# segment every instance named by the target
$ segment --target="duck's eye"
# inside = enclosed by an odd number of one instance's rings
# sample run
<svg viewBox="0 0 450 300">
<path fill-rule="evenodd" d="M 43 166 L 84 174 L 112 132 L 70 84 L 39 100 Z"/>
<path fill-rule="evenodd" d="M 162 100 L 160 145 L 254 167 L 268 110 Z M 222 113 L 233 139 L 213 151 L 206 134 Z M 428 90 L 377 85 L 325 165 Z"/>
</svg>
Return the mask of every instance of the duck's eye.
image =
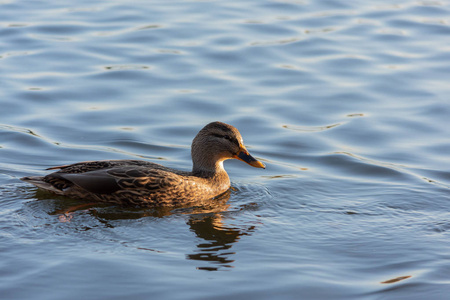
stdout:
<svg viewBox="0 0 450 300">
<path fill-rule="evenodd" d="M 215 137 L 221 138 L 229 140 L 231 140 L 231 137 L 228 135 L 226 135 L 214 134 Z"/>
</svg>

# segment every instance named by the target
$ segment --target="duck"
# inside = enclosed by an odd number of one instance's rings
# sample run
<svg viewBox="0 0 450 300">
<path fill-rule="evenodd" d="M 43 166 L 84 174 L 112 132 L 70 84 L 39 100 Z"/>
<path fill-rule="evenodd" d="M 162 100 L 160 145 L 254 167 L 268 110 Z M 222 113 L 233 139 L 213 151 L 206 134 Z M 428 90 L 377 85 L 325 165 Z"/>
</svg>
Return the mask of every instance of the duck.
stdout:
<svg viewBox="0 0 450 300">
<path fill-rule="evenodd" d="M 28 176 L 20 179 L 34 185 L 40 189 L 58 195 L 94 202 L 108 203 L 125 206 L 146 207 L 177 206 L 197 201 L 209 201 L 229 191 L 230 187 L 230 179 L 223 165 L 224 160 L 237 159 L 244 162 L 253 167 L 265 169 L 265 165 L 250 154 L 245 146 L 240 132 L 234 126 L 217 121 L 208 124 L 201 129 L 195 137 L 191 145 L 192 171 L 184 171 L 171 168 L 149 161 L 137 160 L 112 160 L 88 161 L 48 168 L 47 170 L 58 170 L 45 176 Z"/>
</svg>

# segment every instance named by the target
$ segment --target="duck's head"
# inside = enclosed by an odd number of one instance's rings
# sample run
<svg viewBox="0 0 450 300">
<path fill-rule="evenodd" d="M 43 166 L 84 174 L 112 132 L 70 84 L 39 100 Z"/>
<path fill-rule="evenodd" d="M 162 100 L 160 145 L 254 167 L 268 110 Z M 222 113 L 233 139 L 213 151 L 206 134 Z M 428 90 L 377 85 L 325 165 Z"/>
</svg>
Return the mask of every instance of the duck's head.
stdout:
<svg viewBox="0 0 450 300">
<path fill-rule="evenodd" d="M 202 129 L 200 131 L 194 139 L 192 145 L 191 153 L 194 166 L 194 170 L 217 170 L 218 167 L 222 168 L 223 161 L 229 159 L 239 159 L 254 167 L 261 168 L 265 168 L 265 165 L 251 156 L 244 145 L 242 137 L 238 130 L 233 126 L 220 122 L 211 122 Z"/>
</svg>

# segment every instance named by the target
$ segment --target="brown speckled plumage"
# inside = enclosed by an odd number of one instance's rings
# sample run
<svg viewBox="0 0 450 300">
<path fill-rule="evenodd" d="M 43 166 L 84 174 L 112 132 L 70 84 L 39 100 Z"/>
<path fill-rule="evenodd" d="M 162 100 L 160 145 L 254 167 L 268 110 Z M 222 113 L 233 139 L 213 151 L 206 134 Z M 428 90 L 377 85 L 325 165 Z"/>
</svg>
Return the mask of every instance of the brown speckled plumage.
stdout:
<svg viewBox="0 0 450 300">
<path fill-rule="evenodd" d="M 214 122 L 205 126 L 194 138 L 191 149 L 193 168 L 191 172 L 175 170 L 152 162 L 133 160 L 116 160 L 83 162 L 50 168 L 48 170 L 60 170 L 42 177 L 25 177 L 21 179 L 52 193 L 85 200 L 136 206 L 176 206 L 191 202 L 211 199 L 224 193 L 230 188 L 230 182 L 229 177 L 223 167 L 223 160 L 236 158 L 245 162 L 254 167 L 264 168 L 264 164 L 254 159 L 248 152 L 245 147 L 241 136 L 237 129 L 230 125 L 219 122 Z"/>
</svg>

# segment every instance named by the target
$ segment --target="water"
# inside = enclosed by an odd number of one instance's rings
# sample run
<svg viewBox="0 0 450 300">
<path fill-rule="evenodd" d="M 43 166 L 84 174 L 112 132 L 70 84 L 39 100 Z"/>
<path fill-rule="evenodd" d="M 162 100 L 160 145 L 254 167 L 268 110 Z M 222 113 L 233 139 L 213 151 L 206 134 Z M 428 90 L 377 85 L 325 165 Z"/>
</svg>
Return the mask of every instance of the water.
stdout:
<svg viewBox="0 0 450 300">
<path fill-rule="evenodd" d="M 368 299 L 447 299 L 450 292 L 450 191 L 450 105 L 450 3 L 446 1 L 142 1 L 0 1 L 0 294 L 3 299 Z M 233 187 L 228 196 L 210 207 L 150 210 L 128 209 L 104 205 L 83 207 L 82 202 L 43 193 L 17 179 L 26 175 L 43 175 L 46 167 L 88 160 L 133 158 L 144 159 L 187 170 L 191 167 L 189 143 L 203 125 L 217 119 L 238 127 L 251 153 L 267 164 L 266 170 L 252 168 L 238 161 L 225 162 Z M 69 214 L 64 213 L 73 206 L 80 206 Z"/>
</svg>

